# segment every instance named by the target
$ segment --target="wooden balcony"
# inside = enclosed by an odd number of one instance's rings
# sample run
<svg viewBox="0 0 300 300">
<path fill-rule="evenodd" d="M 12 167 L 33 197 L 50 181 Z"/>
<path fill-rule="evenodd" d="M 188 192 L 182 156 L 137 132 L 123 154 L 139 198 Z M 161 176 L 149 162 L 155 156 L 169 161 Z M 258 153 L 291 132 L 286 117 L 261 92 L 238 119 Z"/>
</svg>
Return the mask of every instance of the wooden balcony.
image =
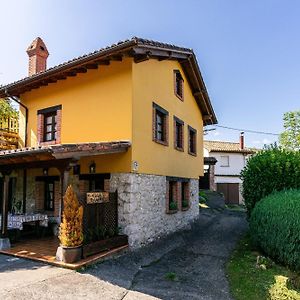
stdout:
<svg viewBox="0 0 300 300">
<path fill-rule="evenodd" d="M 19 135 L 18 136 L 19 126 L 18 119 L 16 118 L 1 118 L 0 121 L 0 151 L 5 150 L 17 149 L 18 147 Z"/>
</svg>

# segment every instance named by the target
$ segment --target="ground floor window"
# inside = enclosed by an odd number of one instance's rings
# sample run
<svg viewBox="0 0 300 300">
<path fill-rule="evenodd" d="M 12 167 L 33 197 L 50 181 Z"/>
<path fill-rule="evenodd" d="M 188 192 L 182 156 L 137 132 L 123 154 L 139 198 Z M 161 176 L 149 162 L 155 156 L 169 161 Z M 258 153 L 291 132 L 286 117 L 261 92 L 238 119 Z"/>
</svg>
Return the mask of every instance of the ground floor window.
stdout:
<svg viewBox="0 0 300 300">
<path fill-rule="evenodd" d="M 169 197 L 168 206 L 167 208 L 169 212 L 176 212 L 178 209 L 178 199 L 177 182 L 175 181 L 169 181 L 169 191 L 168 195 Z"/>
<path fill-rule="evenodd" d="M 55 191 L 54 186 L 55 185 L 54 181 L 46 181 L 45 184 L 45 205 L 44 203 L 45 210 L 50 211 L 54 211 L 54 195 Z"/>
<path fill-rule="evenodd" d="M 189 209 L 190 205 L 190 184 L 189 179 L 172 177 L 168 177 L 167 180 L 167 194 L 166 201 L 167 199 L 166 212 L 169 213 L 174 213 L 178 211 L 179 210 L 185 211 Z"/>
<path fill-rule="evenodd" d="M 190 206 L 190 186 L 189 182 L 181 182 L 181 206 L 182 210 L 187 210 Z"/>
</svg>

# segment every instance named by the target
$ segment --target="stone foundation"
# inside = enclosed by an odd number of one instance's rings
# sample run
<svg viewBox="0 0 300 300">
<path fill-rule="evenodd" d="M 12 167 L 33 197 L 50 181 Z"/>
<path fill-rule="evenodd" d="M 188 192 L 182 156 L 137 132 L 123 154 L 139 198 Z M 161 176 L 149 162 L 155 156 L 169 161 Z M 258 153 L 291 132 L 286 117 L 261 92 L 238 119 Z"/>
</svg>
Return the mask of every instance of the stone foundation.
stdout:
<svg viewBox="0 0 300 300">
<path fill-rule="evenodd" d="M 163 236 L 181 229 L 188 226 L 199 214 L 198 189 L 198 179 L 190 179 L 190 208 L 184 212 L 180 210 L 173 214 L 166 214 L 166 200 L 167 181 L 165 176 L 127 173 L 121 174 L 111 174 L 110 186 L 111 192 L 118 190 L 118 197 L 119 207 L 118 211 L 119 217 L 119 225 L 124 233 L 129 236 L 129 244 L 131 248 L 137 248 Z"/>
</svg>

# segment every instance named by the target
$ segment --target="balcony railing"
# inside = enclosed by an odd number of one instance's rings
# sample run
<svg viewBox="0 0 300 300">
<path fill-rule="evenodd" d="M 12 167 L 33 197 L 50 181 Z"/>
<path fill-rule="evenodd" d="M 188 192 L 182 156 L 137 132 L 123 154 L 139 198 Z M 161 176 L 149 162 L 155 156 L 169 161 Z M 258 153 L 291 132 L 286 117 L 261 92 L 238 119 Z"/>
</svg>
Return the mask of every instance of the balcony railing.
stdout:
<svg viewBox="0 0 300 300">
<path fill-rule="evenodd" d="M 3 150 L 7 150 L 14 149 L 18 148 L 19 134 L 18 136 L 19 127 L 19 123 L 17 118 L 0 118 L 0 151 Z"/>
</svg>

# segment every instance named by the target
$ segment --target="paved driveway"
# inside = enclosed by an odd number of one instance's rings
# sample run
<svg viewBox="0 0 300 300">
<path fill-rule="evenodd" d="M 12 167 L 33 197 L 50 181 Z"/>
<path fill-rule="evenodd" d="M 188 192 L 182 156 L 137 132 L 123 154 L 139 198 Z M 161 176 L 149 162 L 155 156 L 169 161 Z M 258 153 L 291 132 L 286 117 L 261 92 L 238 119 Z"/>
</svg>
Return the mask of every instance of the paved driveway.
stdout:
<svg viewBox="0 0 300 300">
<path fill-rule="evenodd" d="M 134 253 L 129 253 L 94 266 L 82 272 L 76 272 L 44 265 L 39 263 L 13 258 L 8 256 L 0 255 L 0 299 L 100 299 L 109 300 L 114 299 L 118 300 L 151 299 L 231 299 L 224 270 L 224 266 L 236 242 L 247 227 L 244 214 L 237 212 L 207 210 L 201 211 L 199 220 L 195 223 L 191 230 L 181 232 Z M 166 279 L 172 276 L 174 280 Z"/>
</svg>

